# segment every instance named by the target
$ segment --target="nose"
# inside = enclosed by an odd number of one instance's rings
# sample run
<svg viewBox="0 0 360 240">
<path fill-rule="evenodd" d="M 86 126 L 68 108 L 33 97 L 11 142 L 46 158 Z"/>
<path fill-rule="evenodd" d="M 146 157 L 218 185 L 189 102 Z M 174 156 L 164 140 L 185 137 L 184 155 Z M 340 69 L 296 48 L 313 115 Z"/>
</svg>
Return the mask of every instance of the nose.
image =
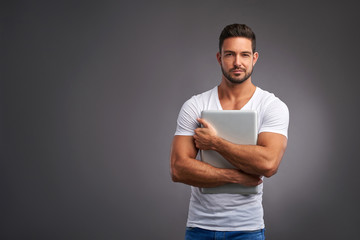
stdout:
<svg viewBox="0 0 360 240">
<path fill-rule="evenodd" d="M 241 65 L 241 61 L 240 56 L 236 55 L 234 59 L 234 66 L 236 67 L 240 67 Z"/>
</svg>

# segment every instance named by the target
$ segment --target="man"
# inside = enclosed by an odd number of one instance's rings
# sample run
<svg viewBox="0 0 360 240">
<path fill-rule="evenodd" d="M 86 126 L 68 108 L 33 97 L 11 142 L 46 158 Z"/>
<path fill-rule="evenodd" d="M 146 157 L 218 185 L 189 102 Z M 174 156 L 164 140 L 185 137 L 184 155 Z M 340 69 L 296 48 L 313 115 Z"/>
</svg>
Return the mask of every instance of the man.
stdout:
<svg viewBox="0 0 360 240">
<path fill-rule="evenodd" d="M 171 172 L 173 181 L 191 185 L 191 196 L 187 222 L 186 239 L 218 239 L 220 235 L 226 239 L 265 239 L 262 200 L 263 176 L 270 177 L 276 173 L 286 148 L 289 114 L 287 106 L 273 94 L 256 87 L 252 82 L 251 76 L 254 66 L 258 59 L 259 55 L 256 51 L 256 41 L 255 34 L 248 26 L 241 24 L 234 24 L 224 27 L 219 39 L 219 51 L 216 56 L 222 71 L 222 77 L 220 85 L 206 92 L 194 96 L 185 102 L 178 116 L 176 133 L 173 140 L 171 152 Z M 256 110 L 258 114 L 258 138 L 257 145 L 236 145 L 217 136 L 216 131 L 210 124 L 200 117 L 203 110 Z M 202 194 L 198 187 L 215 187 L 229 183 L 238 183 L 248 186 L 254 186 L 259 185 L 260 193 L 251 195 L 231 194 Z M 198 150 L 209 150 L 217 151 L 237 169 L 219 169 L 199 160 Z M 199 128 L 201 123 L 204 128 Z"/>
</svg>

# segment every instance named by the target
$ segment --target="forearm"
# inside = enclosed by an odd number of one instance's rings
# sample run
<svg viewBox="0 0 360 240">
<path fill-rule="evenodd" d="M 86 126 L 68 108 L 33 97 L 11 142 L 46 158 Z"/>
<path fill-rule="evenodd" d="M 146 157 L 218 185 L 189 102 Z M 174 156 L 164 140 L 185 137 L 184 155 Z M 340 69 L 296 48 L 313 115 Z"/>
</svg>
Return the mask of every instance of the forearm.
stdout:
<svg viewBox="0 0 360 240">
<path fill-rule="evenodd" d="M 223 185 L 227 183 L 238 183 L 247 186 L 256 186 L 262 182 L 260 177 L 248 174 L 236 169 L 224 169 L 216 168 L 206 163 L 195 159 L 198 151 L 194 144 L 193 136 L 175 136 L 172 144 L 170 160 L 171 160 L 171 169 L 172 181 L 179 182 L 198 187 L 214 187 Z"/>
<path fill-rule="evenodd" d="M 216 138 L 212 150 L 216 151 L 219 153 L 233 165 L 237 168 L 249 174 L 251 174 L 269 177 L 276 173 L 279 160 L 277 159 L 275 154 L 269 149 L 264 146 L 256 145 L 242 145 L 234 144 L 221 138 Z"/>
<path fill-rule="evenodd" d="M 176 161 L 172 167 L 172 176 L 174 181 L 179 182 L 198 187 L 214 187 L 222 185 L 228 182 L 226 175 L 222 169 L 217 169 L 203 162 L 193 159 L 183 159 L 180 161 Z"/>
<path fill-rule="evenodd" d="M 237 183 L 242 184 L 248 186 L 255 186 L 261 183 L 261 179 L 257 176 L 253 176 L 242 172 L 236 169 L 224 169 L 216 168 L 206 163 L 194 159 L 188 158 L 190 159 L 183 159 L 180 161 L 174 161 L 172 168 L 172 175 L 173 181 L 182 183 L 197 187 L 215 187 L 223 185 L 229 183 Z"/>
</svg>

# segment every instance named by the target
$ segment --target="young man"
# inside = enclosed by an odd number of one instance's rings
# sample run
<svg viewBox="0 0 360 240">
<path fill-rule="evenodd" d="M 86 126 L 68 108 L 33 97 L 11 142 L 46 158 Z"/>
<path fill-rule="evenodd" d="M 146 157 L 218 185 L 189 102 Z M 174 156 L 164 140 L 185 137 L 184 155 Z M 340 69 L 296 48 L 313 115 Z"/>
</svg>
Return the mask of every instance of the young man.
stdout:
<svg viewBox="0 0 360 240">
<path fill-rule="evenodd" d="M 262 182 L 263 176 L 270 177 L 276 173 L 287 145 L 287 134 L 289 119 L 289 114 L 287 106 L 273 94 L 256 87 L 252 82 L 251 76 L 254 66 L 258 59 L 259 55 L 256 51 L 256 43 L 255 34 L 248 26 L 241 24 L 234 24 L 224 27 L 219 39 L 219 51 L 216 56 L 222 71 L 221 84 L 206 92 L 194 96 L 184 103 L 178 117 L 176 133 L 173 140 L 171 152 L 171 172 L 173 181 L 191 185 L 191 196 L 187 224 L 186 239 L 223 239 L 218 236 L 222 236 L 227 239 L 265 239 L 262 200 Z M 237 145 L 218 137 L 214 128 L 200 117 L 203 110 L 256 110 L 258 114 L 258 140 L 257 145 Z M 222 185 L 227 183 L 238 183 L 248 186 L 254 186 L 259 185 L 260 193 L 251 195 L 231 194 L 202 194 L 198 187 L 213 187 Z M 216 168 L 199 160 L 198 150 L 206 150 L 208 149 L 215 150 L 236 167 L 236 169 L 224 169 Z M 204 128 L 199 128 L 201 123 Z"/>
</svg>

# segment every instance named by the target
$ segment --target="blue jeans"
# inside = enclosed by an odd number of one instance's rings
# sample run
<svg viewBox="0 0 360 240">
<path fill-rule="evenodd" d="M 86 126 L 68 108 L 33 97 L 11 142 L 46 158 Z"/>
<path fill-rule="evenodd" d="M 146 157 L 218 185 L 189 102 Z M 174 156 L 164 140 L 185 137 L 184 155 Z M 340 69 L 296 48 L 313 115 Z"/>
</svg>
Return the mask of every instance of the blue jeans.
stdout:
<svg viewBox="0 0 360 240">
<path fill-rule="evenodd" d="M 187 227 L 186 230 L 185 240 L 239 240 L 265 240 L 264 229 L 253 231 L 215 231 L 207 230 L 199 228 L 191 228 Z"/>
</svg>

